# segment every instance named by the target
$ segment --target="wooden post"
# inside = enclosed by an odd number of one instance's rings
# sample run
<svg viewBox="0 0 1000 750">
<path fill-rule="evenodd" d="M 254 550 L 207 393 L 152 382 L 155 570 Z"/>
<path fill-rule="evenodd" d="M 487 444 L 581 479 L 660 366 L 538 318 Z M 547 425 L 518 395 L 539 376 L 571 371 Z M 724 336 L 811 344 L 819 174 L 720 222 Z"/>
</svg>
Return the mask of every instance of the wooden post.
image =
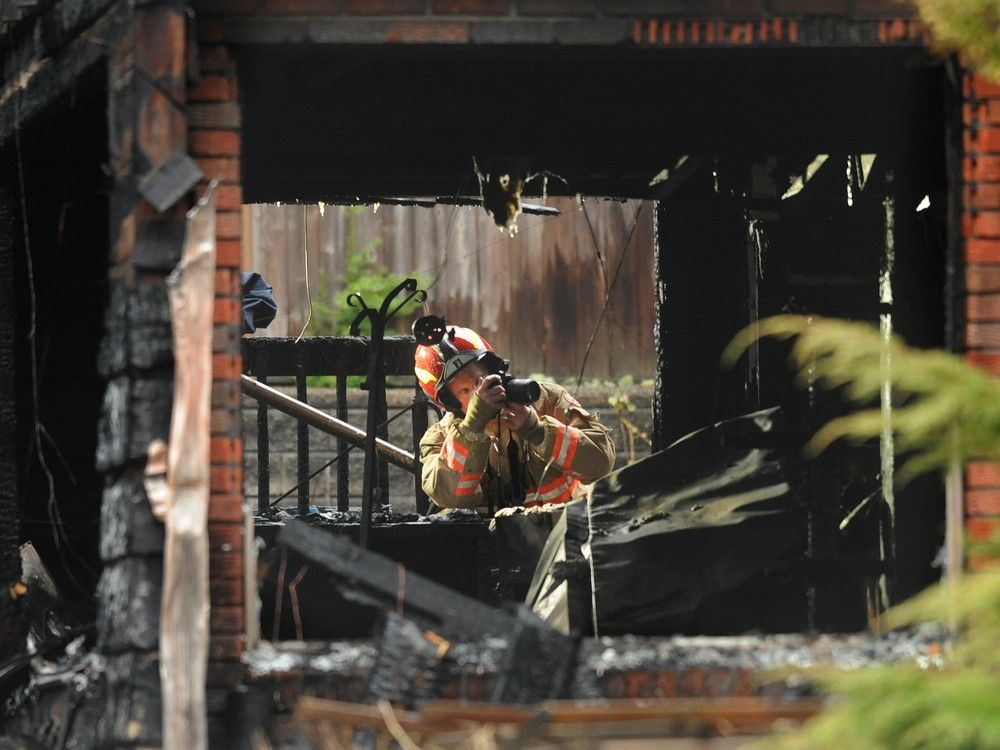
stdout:
<svg viewBox="0 0 1000 750">
<path fill-rule="evenodd" d="M 189 214 L 185 246 L 180 265 L 168 279 L 176 356 L 175 390 L 170 433 L 168 468 L 171 503 L 167 516 L 160 644 L 164 749 L 199 750 L 207 746 L 207 723 L 205 693 L 209 632 L 208 541 L 207 524 L 210 483 L 210 428 L 215 252 L 215 185 Z"/>
</svg>

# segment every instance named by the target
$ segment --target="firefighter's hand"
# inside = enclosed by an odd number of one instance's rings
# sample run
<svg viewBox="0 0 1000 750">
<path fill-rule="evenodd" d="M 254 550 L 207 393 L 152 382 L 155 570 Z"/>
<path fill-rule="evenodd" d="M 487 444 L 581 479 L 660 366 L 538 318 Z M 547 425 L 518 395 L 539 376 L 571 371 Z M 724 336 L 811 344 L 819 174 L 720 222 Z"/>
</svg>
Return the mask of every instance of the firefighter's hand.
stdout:
<svg viewBox="0 0 1000 750">
<path fill-rule="evenodd" d="M 493 374 L 480 379 L 477 384 L 474 392 L 478 399 L 493 408 L 499 410 L 505 402 L 506 394 L 499 375 Z"/>
<path fill-rule="evenodd" d="M 507 422 L 510 429 L 515 432 L 519 432 L 530 423 L 533 409 L 530 405 L 518 404 L 520 403 L 507 402 L 502 406 L 501 413 L 502 419 Z"/>
</svg>

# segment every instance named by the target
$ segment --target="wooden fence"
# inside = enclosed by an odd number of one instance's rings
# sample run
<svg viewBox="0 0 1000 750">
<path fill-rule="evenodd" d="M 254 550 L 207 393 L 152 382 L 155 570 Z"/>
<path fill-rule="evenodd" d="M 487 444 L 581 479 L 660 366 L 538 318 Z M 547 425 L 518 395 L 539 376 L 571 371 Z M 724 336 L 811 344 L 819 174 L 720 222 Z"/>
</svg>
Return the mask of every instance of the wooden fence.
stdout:
<svg viewBox="0 0 1000 750">
<path fill-rule="evenodd" d="M 310 301 L 321 295 L 346 305 L 342 279 L 347 248 L 373 248 L 378 263 L 400 279 L 418 273 L 430 291 L 426 310 L 475 329 L 485 336 L 518 374 L 541 373 L 560 378 L 575 378 L 580 372 L 592 335 L 594 339 L 587 356 L 584 379 L 650 378 L 656 372 L 653 333 L 653 205 L 597 199 L 548 198 L 547 205 L 561 209 L 558 216 L 521 215 L 516 236 L 500 232 L 479 207 L 440 206 L 434 208 L 394 206 L 342 207 L 310 205 L 244 205 L 244 270 L 257 270 L 273 286 L 279 315 L 262 336 L 298 336 L 308 316 Z M 329 289 L 318 290 L 321 269 Z M 312 329 L 305 335 L 333 333 Z M 605 299 L 610 287 L 611 295 L 605 311 Z M 375 306 L 382 300 L 365 300 Z"/>
</svg>

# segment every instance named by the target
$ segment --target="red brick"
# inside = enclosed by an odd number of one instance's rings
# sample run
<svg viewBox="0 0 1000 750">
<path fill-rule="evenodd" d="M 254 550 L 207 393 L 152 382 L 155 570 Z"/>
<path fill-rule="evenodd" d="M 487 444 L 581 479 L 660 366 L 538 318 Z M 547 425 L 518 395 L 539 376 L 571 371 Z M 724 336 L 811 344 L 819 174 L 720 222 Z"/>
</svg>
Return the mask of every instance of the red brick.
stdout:
<svg viewBox="0 0 1000 750">
<path fill-rule="evenodd" d="M 424 0 L 347 0 L 344 10 L 346 13 L 358 15 L 423 15 L 426 7 Z"/>
<path fill-rule="evenodd" d="M 241 237 L 241 231 L 242 227 L 241 214 L 237 212 L 224 211 L 217 214 L 216 219 L 216 235 L 217 239 L 226 239 L 239 240 Z M 238 255 L 234 263 L 225 263 L 228 265 L 239 266 L 239 257 Z M 222 265 L 219 260 L 218 248 L 217 251 L 217 265 Z"/>
<path fill-rule="evenodd" d="M 241 428 L 240 418 L 237 410 L 227 405 L 227 408 L 212 408 L 210 416 L 210 430 L 213 435 L 238 435 Z M 213 382 L 213 388 L 217 385 Z"/>
<path fill-rule="evenodd" d="M 244 510 L 244 500 L 241 494 L 214 494 L 210 497 L 208 513 L 208 519 L 209 525 L 218 522 L 238 522 L 242 523 Z"/>
<path fill-rule="evenodd" d="M 210 469 L 210 489 L 212 494 L 227 494 L 238 493 L 242 491 L 242 470 L 240 467 L 228 466 L 216 466 L 212 465 Z"/>
<path fill-rule="evenodd" d="M 235 410 L 238 409 L 241 402 L 241 393 L 239 381 L 228 381 L 216 381 L 212 383 L 211 396 L 212 403 L 215 408 L 223 407 Z"/>
<path fill-rule="evenodd" d="M 241 292 L 241 283 L 240 272 L 232 268 L 222 268 L 215 271 L 215 295 L 224 297 L 229 296 L 240 296 Z"/>
<path fill-rule="evenodd" d="M 205 129 L 240 129 L 242 120 L 242 113 L 239 103 L 235 101 L 227 101 L 223 102 L 196 102 L 188 103 L 186 110 L 187 122 L 190 130 Z"/>
<path fill-rule="evenodd" d="M 963 217 L 963 232 L 965 237 L 988 238 L 1000 238 L 1000 211 L 980 211 L 972 213 L 966 213 Z"/>
<path fill-rule="evenodd" d="M 1000 534 L 1000 519 L 996 518 L 974 518 L 966 521 L 966 530 L 967 534 L 971 539 L 978 540 L 990 540 L 996 537 Z"/>
<path fill-rule="evenodd" d="M 212 352 L 218 354 L 234 354 L 240 350 L 240 337 L 238 333 L 240 328 L 238 323 L 233 322 L 231 323 L 217 324 L 213 327 L 212 344 Z"/>
<path fill-rule="evenodd" d="M 1000 83 L 994 82 L 978 75 L 966 76 L 963 82 L 963 92 L 966 97 L 974 97 L 978 99 L 993 98 L 1000 98 Z"/>
<path fill-rule="evenodd" d="M 456 22 L 400 21 L 392 24 L 387 33 L 386 41 L 392 43 L 467 43 L 469 39 L 469 32 L 467 24 Z"/>
<path fill-rule="evenodd" d="M 242 552 L 220 552 L 218 553 L 210 553 L 209 558 L 209 564 L 210 578 L 215 580 L 236 579 L 242 579 L 244 571 L 244 557 Z"/>
<path fill-rule="evenodd" d="M 993 240 L 971 239 L 966 242 L 966 261 L 973 264 L 981 264 L 1000 263 L 1000 240 Z"/>
<path fill-rule="evenodd" d="M 510 7 L 509 0 L 432 0 L 432 12 L 437 14 L 454 15 L 509 15 Z"/>
<path fill-rule="evenodd" d="M 965 285 L 968 292 L 985 292 L 1000 291 L 1000 265 L 970 265 L 966 267 L 965 278 Z"/>
<path fill-rule="evenodd" d="M 1000 210 L 1000 183 L 975 183 L 972 185 L 967 185 L 963 190 L 963 207 L 967 209 L 973 208 L 981 210 L 984 209 L 988 210 L 993 209 Z"/>
<path fill-rule="evenodd" d="M 964 145 L 966 152 L 987 153 L 995 153 L 1000 152 L 1000 128 L 989 127 L 977 129 L 974 136 L 972 132 L 968 130 L 964 130 Z"/>
<path fill-rule="evenodd" d="M 966 352 L 964 357 L 967 362 L 983 369 L 994 375 L 1000 375 L 1000 354 L 973 351 Z"/>
<path fill-rule="evenodd" d="M 241 144 L 239 132 L 232 130 L 208 130 L 196 129 L 189 132 L 189 151 L 192 155 L 199 156 L 234 157 L 239 156 Z"/>
<path fill-rule="evenodd" d="M 995 125 L 1000 124 L 1000 99 L 992 99 L 988 100 L 981 100 L 976 103 L 975 109 L 968 103 L 963 106 L 963 115 L 964 121 L 968 126 L 974 119 L 978 122 L 980 126 L 987 125 Z"/>
<path fill-rule="evenodd" d="M 239 269 L 241 262 L 241 243 L 237 240 L 217 240 L 216 249 L 216 264 L 218 268 Z"/>
<path fill-rule="evenodd" d="M 974 294 L 968 296 L 966 300 L 966 312 L 968 320 L 973 321 L 995 321 L 1000 320 L 1000 294 L 980 295 Z"/>
<path fill-rule="evenodd" d="M 217 607 L 212 607 L 210 611 L 210 630 L 212 634 L 221 633 L 241 633 L 245 626 L 245 614 L 242 606 L 221 606 Z"/>
<path fill-rule="evenodd" d="M 213 380 L 238 380 L 241 373 L 241 366 L 240 357 L 233 355 L 217 354 L 212 356 L 212 374 Z"/>
<path fill-rule="evenodd" d="M 209 547 L 212 553 L 238 552 L 243 549 L 243 523 L 239 522 L 209 523 L 208 528 Z"/>
<path fill-rule="evenodd" d="M 197 85 L 189 89 L 187 93 L 187 100 L 193 102 L 229 101 L 236 99 L 236 86 L 234 78 L 224 75 L 204 75 L 200 80 Z"/>
<path fill-rule="evenodd" d="M 1000 182 L 1000 156 L 990 155 L 984 155 L 974 158 L 967 155 L 963 161 L 963 177 L 965 182 Z"/>
<path fill-rule="evenodd" d="M 228 463 L 237 464 L 242 463 L 243 451 L 242 441 L 237 438 L 219 436 L 210 438 L 210 447 L 211 463 L 216 464 Z"/>
<path fill-rule="evenodd" d="M 236 66 L 227 46 L 220 45 L 204 45 L 199 48 L 199 60 L 200 70 L 202 74 L 218 73 L 230 74 L 236 71 Z"/>
<path fill-rule="evenodd" d="M 969 347 L 977 348 L 996 349 L 1000 349 L 1000 323 L 971 323 L 966 325 L 966 342 Z"/>
<path fill-rule="evenodd" d="M 243 594 L 243 579 L 215 579 L 210 575 L 209 585 L 211 606 L 236 605 L 242 604 L 244 599 Z"/>
<path fill-rule="evenodd" d="M 217 635 L 213 634 L 210 640 L 209 647 L 209 657 L 211 660 L 226 661 L 234 661 L 240 659 L 245 651 L 245 641 L 244 636 L 235 634 Z"/>
<path fill-rule="evenodd" d="M 222 158 L 202 157 L 195 160 L 207 180 L 218 179 L 223 183 L 238 183 L 240 180 L 240 162 L 238 158 Z"/>
<path fill-rule="evenodd" d="M 213 323 L 218 324 L 223 324 L 236 322 L 240 321 L 242 310 L 240 301 L 235 299 L 223 299 L 217 298 L 214 300 L 213 315 Z"/>
<path fill-rule="evenodd" d="M 1000 489 L 968 489 L 965 494 L 965 499 L 966 511 L 968 515 L 980 517 L 987 516 L 1000 516 Z"/>
<path fill-rule="evenodd" d="M 219 211 L 239 211 L 242 206 L 242 190 L 240 185 L 220 184 L 216 189 L 216 209 Z M 200 183 L 196 189 L 196 194 L 199 199 L 207 191 L 208 183 Z"/>
</svg>

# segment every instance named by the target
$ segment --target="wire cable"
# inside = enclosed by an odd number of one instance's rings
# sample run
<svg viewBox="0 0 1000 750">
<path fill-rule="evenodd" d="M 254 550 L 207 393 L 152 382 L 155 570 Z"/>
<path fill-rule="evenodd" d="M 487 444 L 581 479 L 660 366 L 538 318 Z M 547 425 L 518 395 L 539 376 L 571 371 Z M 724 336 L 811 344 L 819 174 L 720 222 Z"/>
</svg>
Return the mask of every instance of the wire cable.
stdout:
<svg viewBox="0 0 1000 750">
<path fill-rule="evenodd" d="M 610 285 L 607 290 L 603 307 L 588 342 L 576 385 L 577 392 L 582 382 L 588 358 L 605 314 L 609 307 L 611 295 L 620 275 L 621 270 L 631 244 L 644 203 L 639 203 L 624 247 L 615 270 L 615 274 Z"/>
</svg>

